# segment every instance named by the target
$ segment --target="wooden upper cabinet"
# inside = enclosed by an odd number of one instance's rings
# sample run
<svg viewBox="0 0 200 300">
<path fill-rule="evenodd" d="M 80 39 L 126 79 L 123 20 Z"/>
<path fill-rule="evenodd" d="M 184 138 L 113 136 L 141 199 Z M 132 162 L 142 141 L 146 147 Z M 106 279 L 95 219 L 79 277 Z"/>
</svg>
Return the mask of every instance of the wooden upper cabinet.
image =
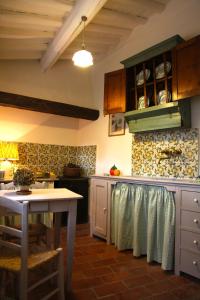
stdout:
<svg viewBox="0 0 200 300">
<path fill-rule="evenodd" d="M 173 57 L 174 55 L 174 67 L 173 88 L 173 100 L 178 100 L 193 96 L 200 95 L 200 35 L 192 39 L 182 43 L 177 46 L 174 50 Z"/>
<path fill-rule="evenodd" d="M 126 107 L 125 82 L 125 69 L 121 69 L 116 71 L 110 72 L 105 74 L 104 79 L 104 115 L 109 114 L 124 112 L 126 111 Z"/>
</svg>

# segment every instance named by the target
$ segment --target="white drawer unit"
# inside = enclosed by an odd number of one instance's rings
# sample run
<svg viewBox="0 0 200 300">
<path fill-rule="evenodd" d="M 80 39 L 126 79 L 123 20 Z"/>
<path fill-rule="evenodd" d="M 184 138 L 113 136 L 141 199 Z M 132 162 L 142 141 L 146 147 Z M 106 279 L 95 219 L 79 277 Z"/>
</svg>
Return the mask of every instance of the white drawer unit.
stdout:
<svg viewBox="0 0 200 300">
<path fill-rule="evenodd" d="M 196 252 L 200 255 L 200 234 L 194 233 L 189 231 L 181 230 L 181 249 L 184 249 Z"/>
<path fill-rule="evenodd" d="M 177 254 L 175 254 L 179 256 L 179 271 L 181 271 L 196 277 L 200 279 L 200 195 L 199 188 L 193 189 L 181 190 L 180 195 L 180 219 L 179 224 L 177 224 L 180 235 L 179 250 Z"/>
<path fill-rule="evenodd" d="M 200 254 L 195 253 L 185 250 L 181 250 L 181 254 L 180 263 L 181 271 L 182 271 L 198 278 L 200 278 Z"/>
<path fill-rule="evenodd" d="M 181 209 L 189 210 L 191 211 L 195 211 L 200 213 L 200 192 L 194 192 L 186 191 L 182 191 L 181 204 Z"/>
<path fill-rule="evenodd" d="M 196 212 L 194 212 L 182 210 L 181 213 L 181 228 L 182 228 L 194 231 L 195 232 L 199 232 L 200 234 L 200 213 Z"/>
</svg>

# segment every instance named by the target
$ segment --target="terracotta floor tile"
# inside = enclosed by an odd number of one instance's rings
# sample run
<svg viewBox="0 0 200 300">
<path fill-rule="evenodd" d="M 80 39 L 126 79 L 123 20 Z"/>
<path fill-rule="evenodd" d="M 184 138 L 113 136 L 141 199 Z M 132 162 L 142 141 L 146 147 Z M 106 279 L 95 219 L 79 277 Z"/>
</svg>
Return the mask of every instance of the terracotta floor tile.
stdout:
<svg viewBox="0 0 200 300">
<path fill-rule="evenodd" d="M 200 300 L 200 280 L 185 274 L 181 274 L 181 276 L 176 276 L 171 272 L 166 272 L 161 269 L 160 264 L 156 263 L 147 264 L 146 257 L 136 258 L 133 255 L 132 250 L 124 251 L 118 251 L 113 245 L 109 245 L 103 240 L 96 238 L 91 238 L 86 231 L 90 227 L 83 224 L 78 226 L 75 242 L 75 253 L 73 263 L 72 292 L 71 300 Z M 62 244 L 65 254 L 66 240 L 66 228 L 63 229 Z M 40 294 L 35 293 L 34 299 L 41 299 Z M 46 284 L 44 291 L 50 288 Z M 52 300 L 57 298 L 55 296 Z"/>
<path fill-rule="evenodd" d="M 140 276 L 146 274 L 149 276 L 149 274 L 147 274 L 145 270 L 143 269 L 145 268 L 130 268 L 129 270 L 128 268 L 129 277 L 132 278 Z"/>
<path fill-rule="evenodd" d="M 119 282 L 114 282 L 109 284 L 105 284 L 98 287 L 95 287 L 94 289 L 97 296 L 97 297 L 101 297 L 113 295 L 121 293 L 127 290 L 127 288 L 121 283 L 123 282 L 117 281 Z"/>
<path fill-rule="evenodd" d="M 109 266 L 107 267 L 103 266 L 105 267 L 100 267 L 92 269 L 90 269 L 83 271 L 86 277 L 92 277 L 97 276 L 99 277 L 107 274 L 112 273 L 112 271 L 110 267 Z"/>
<path fill-rule="evenodd" d="M 182 275 L 183 276 L 179 276 L 173 275 L 171 276 L 167 279 L 171 282 L 175 283 L 177 286 L 178 287 L 184 286 L 189 284 L 191 283 L 191 279 L 189 279 L 189 278 Z"/>
<path fill-rule="evenodd" d="M 87 254 L 89 255 L 85 255 L 80 257 L 75 258 L 76 262 L 79 263 L 87 263 L 85 262 L 93 263 L 98 261 L 100 259 L 96 256 L 98 255 L 93 254 L 91 255 Z"/>
<path fill-rule="evenodd" d="M 120 300 L 120 298 L 121 300 L 120 295 L 109 295 L 111 296 L 102 297 L 104 298 L 100 297 L 102 298 L 96 298 L 99 300 L 99 299 L 104 300 Z"/>
<path fill-rule="evenodd" d="M 129 288 L 141 286 L 155 282 L 154 281 L 150 276 L 146 275 L 141 275 L 143 276 L 138 276 L 133 278 L 127 279 L 126 279 L 123 281 L 125 285 Z"/>
<path fill-rule="evenodd" d="M 200 300 L 200 282 L 198 285 L 188 284 L 190 285 L 185 285 L 185 286 L 174 290 L 173 293 L 179 299 L 183 300 L 187 299 L 192 300 Z"/>
<path fill-rule="evenodd" d="M 89 289 L 85 289 L 87 290 L 77 291 L 73 291 L 71 295 L 70 296 L 70 300 L 95 300 L 97 299 L 93 290 Z"/>
<path fill-rule="evenodd" d="M 103 284 L 104 283 L 102 279 L 98 277 L 93 277 L 95 278 L 75 280 L 72 281 L 72 286 L 73 290 L 77 290 L 89 288 L 98 286 Z"/>
<path fill-rule="evenodd" d="M 128 292 L 126 292 L 122 294 L 120 294 L 120 300 L 140 300 L 148 297 L 151 296 L 151 293 L 143 286 L 139 287 L 137 287 L 127 291 Z"/>
<path fill-rule="evenodd" d="M 76 280 L 74 281 L 78 280 L 85 279 L 85 276 L 82 271 L 73 271 L 72 276 L 72 280 Z"/>
<path fill-rule="evenodd" d="M 136 258 L 133 255 L 132 250 L 124 251 L 119 251 L 112 245 L 108 245 L 100 239 L 87 236 L 78 236 L 76 239 L 76 251 L 74 263 L 74 269 L 73 290 L 76 296 L 75 300 L 94 300 L 94 294 L 97 300 L 178 300 L 200 300 L 200 280 L 194 278 L 188 275 L 183 274 L 179 277 L 174 275 L 173 272 L 163 271 L 159 263 L 146 263 L 146 257 Z M 97 268 L 99 273 L 96 272 Z"/>
<path fill-rule="evenodd" d="M 84 262 L 79 262 L 77 259 L 73 264 L 73 270 L 74 272 L 78 271 L 82 270 L 81 271 L 90 269 L 94 268 L 92 266 L 92 264 L 86 262 L 82 263 Z"/>
<path fill-rule="evenodd" d="M 163 293 L 158 295 L 156 295 L 145 299 L 148 300 L 178 300 L 178 298 L 176 296 L 169 292 L 165 292 L 167 293 Z M 191 298 L 190 300 L 192 300 Z"/>
<path fill-rule="evenodd" d="M 111 274 L 107 274 L 101 277 L 105 283 L 109 283 L 117 281 L 121 280 L 120 281 L 126 278 L 128 278 L 129 274 L 127 273 L 128 274 L 122 273 L 109 273 Z"/>
<path fill-rule="evenodd" d="M 171 282 L 167 280 L 162 280 L 164 281 L 159 281 L 151 284 L 147 284 L 146 287 L 151 293 L 153 295 L 154 295 L 170 291 L 173 289 L 175 289 L 176 285 Z"/>
<path fill-rule="evenodd" d="M 153 271 L 148 271 L 148 275 L 155 279 L 156 280 L 161 280 L 169 278 L 170 281 L 170 279 L 173 274 L 171 272 L 167 272 L 160 269 L 161 270 Z"/>
<path fill-rule="evenodd" d="M 113 271 L 114 272 L 118 273 L 123 272 L 125 271 L 127 274 L 130 269 L 131 268 L 129 263 L 126 262 L 126 263 L 123 264 L 123 263 L 112 265 L 111 268 Z"/>
<path fill-rule="evenodd" d="M 104 259 L 99 259 L 99 261 L 92 263 L 92 266 L 95 267 L 102 266 L 106 266 L 116 264 L 116 260 L 112 258 L 106 258 Z"/>
</svg>

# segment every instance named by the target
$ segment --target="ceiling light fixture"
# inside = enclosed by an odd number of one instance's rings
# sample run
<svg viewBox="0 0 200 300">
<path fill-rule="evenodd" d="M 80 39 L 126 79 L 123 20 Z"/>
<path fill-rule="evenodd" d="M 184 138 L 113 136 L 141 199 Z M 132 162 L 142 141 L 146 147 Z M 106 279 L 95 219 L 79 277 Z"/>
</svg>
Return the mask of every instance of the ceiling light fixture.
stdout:
<svg viewBox="0 0 200 300">
<path fill-rule="evenodd" d="M 74 65 L 84 68 L 88 67 L 92 65 L 93 65 L 93 59 L 92 55 L 89 51 L 85 50 L 85 39 L 84 41 L 85 35 L 85 23 L 87 19 L 87 17 L 86 16 L 82 16 L 81 21 L 82 19 L 81 23 L 83 22 L 82 42 L 82 49 L 74 53 L 72 59 L 74 63 Z"/>
</svg>

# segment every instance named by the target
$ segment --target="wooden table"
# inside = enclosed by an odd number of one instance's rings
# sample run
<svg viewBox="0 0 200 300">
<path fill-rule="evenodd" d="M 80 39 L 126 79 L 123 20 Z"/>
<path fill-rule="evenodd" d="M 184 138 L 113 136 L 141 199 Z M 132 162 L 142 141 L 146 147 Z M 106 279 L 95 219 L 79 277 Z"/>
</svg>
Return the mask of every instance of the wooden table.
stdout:
<svg viewBox="0 0 200 300">
<path fill-rule="evenodd" d="M 32 194 L 28 195 L 17 195 L 16 191 L 4 190 L 0 191 L 0 196 L 10 200 L 22 202 L 25 201 L 29 201 L 30 205 L 29 213 L 35 213 L 52 212 L 56 213 L 63 212 L 68 212 L 67 229 L 67 247 L 66 245 L 67 253 L 67 267 L 66 271 L 67 279 L 67 292 L 70 292 L 71 288 L 72 266 L 73 260 L 74 244 L 76 225 L 77 201 L 77 199 L 83 198 L 82 196 L 64 188 L 56 189 L 33 189 Z M 55 246 L 57 247 L 59 243 L 60 230 L 59 221 L 55 221 L 55 238 L 56 236 Z"/>
</svg>

